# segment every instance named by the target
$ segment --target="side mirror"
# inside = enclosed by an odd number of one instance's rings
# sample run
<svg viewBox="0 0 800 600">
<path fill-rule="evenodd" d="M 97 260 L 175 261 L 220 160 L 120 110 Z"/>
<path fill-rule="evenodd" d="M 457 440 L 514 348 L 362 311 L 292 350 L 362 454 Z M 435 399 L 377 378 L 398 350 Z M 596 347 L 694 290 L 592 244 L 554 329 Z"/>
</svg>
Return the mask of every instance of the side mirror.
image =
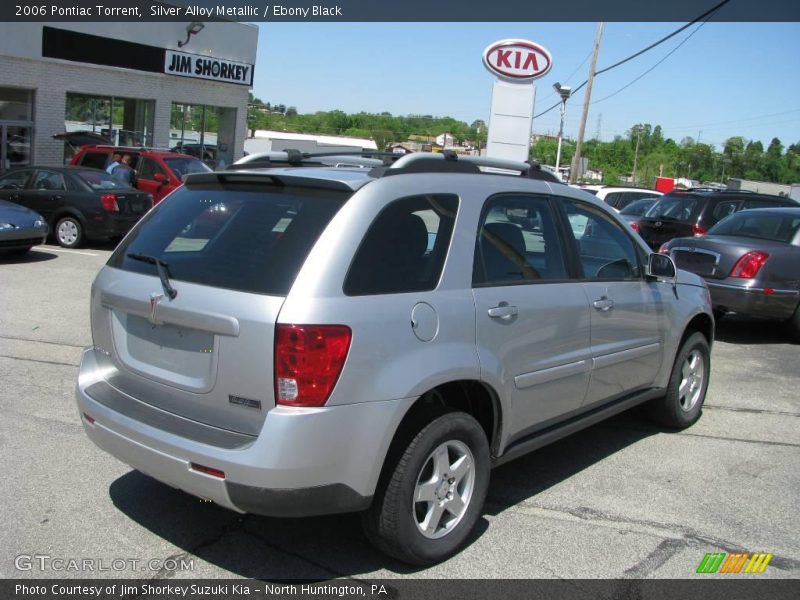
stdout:
<svg viewBox="0 0 800 600">
<path fill-rule="evenodd" d="M 153 176 L 154 180 L 160 183 L 161 184 L 166 184 L 168 180 L 167 176 L 162 173 L 155 173 Z"/>
<path fill-rule="evenodd" d="M 675 264 L 670 256 L 656 253 L 652 253 L 649 255 L 646 273 L 647 276 L 662 281 L 675 284 L 677 279 L 677 270 Z"/>
</svg>

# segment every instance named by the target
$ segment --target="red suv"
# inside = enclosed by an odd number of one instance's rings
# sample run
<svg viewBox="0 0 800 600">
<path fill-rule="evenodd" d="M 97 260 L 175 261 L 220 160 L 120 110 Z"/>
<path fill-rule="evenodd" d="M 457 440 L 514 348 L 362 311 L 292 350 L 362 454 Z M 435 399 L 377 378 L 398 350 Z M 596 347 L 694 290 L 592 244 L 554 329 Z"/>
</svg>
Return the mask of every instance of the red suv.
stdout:
<svg viewBox="0 0 800 600">
<path fill-rule="evenodd" d="M 152 195 L 154 204 L 160 202 L 163 197 L 182 185 L 184 176 L 193 173 L 208 172 L 212 170 L 196 157 L 167 150 L 150 148 L 99 145 L 81 147 L 71 160 L 71 164 L 101 169 L 105 170 L 111 162 L 114 153 L 131 155 L 131 165 L 136 172 L 135 187 Z"/>
</svg>

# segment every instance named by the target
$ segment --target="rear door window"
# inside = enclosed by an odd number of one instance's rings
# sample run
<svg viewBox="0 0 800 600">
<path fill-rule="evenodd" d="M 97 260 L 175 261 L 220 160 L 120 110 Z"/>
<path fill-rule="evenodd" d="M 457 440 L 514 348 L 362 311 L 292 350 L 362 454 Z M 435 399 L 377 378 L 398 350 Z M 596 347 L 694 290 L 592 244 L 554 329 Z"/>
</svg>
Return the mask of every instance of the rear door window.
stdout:
<svg viewBox="0 0 800 600">
<path fill-rule="evenodd" d="M 34 190 L 49 191 L 66 191 L 66 186 L 63 175 L 57 172 L 40 170 L 35 174 L 32 186 Z"/>
<path fill-rule="evenodd" d="M 344 283 L 344 293 L 353 296 L 423 291 L 434 290 L 439 281 L 451 239 L 455 217 L 458 209 L 458 198 L 453 195 L 420 195 L 394 201 L 381 211 L 370 226 L 356 253 Z"/>
<path fill-rule="evenodd" d="M 108 262 L 110 266 L 128 271 L 156 275 L 157 271 L 154 265 L 131 258 L 130 254 L 142 254 L 157 258 L 168 265 L 168 276 L 175 280 L 253 293 L 286 296 L 316 240 L 349 196 L 348 192 L 272 186 L 197 184 L 180 188 L 170 198 L 169 202 L 161 203 L 146 216 L 140 226 L 117 249 Z"/>
</svg>

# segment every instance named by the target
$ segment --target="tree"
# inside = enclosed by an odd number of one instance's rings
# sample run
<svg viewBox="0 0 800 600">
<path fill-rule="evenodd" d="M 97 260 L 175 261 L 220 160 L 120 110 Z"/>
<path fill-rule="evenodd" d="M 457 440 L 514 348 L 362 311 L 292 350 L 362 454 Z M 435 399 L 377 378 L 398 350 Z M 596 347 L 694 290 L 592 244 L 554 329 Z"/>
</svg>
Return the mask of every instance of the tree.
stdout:
<svg viewBox="0 0 800 600">
<path fill-rule="evenodd" d="M 287 117 L 293 117 L 298 115 L 296 107 L 292 106 L 291 106 L 286 109 L 285 113 Z"/>
</svg>

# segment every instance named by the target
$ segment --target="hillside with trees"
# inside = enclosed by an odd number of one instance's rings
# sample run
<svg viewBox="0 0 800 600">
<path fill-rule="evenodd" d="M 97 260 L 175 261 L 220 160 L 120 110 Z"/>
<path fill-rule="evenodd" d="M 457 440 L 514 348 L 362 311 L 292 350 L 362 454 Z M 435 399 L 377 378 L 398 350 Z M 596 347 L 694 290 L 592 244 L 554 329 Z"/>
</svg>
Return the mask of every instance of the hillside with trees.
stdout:
<svg viewBox="0 0 800 600">
<path fill-rule="evenodd" d="M 664 137 L 661 125 L 635 124 L 626 134 L 608 142 L 592 139 L 584 143 L 582 156 L 588 158 L 591 169 L 603 172 L 603 183 L 618 183 L 620 178 L 632 176 L 636 159 L 636 183 L 652 188 L 656 176 L 683 177 L 700 181 L 722 182 L 730 177 L 785 183 L 800 183 L 800 142 L 785 148 L 780 139 L 774 137 L 766 150 L 762 143 L 737 136 L 729 138 L 720 152 L 711 145 L 697 142 L 689 136 L 677 141 Z M 384 148 L 389 144 L 407 141 L 412 135 L 432 142 L 439 134 L 450 133 L 458 143 L 486 146 L 486 124 L 478 119 L 470 124 L 448 117 L 434 117 L 430 115 L 394 116 L 387 112 L 350 114 L 337 110 L 300 114 L 295 107 L 261 101 L 251 95 L 248 122 L 248 128 L 304 133 L 335 135 L 374 139 L 378 148 Z M 544 137 L 531 147 L 531 158 L 545 164 L 555 164 L 557 140 Z M 575 145 L 574 140 L 564 139 L 562 147 L 561 165 L 569 164 L 574 155 Z M 637 138 L 639 149 L 636 157 Z"/>
</svg>

